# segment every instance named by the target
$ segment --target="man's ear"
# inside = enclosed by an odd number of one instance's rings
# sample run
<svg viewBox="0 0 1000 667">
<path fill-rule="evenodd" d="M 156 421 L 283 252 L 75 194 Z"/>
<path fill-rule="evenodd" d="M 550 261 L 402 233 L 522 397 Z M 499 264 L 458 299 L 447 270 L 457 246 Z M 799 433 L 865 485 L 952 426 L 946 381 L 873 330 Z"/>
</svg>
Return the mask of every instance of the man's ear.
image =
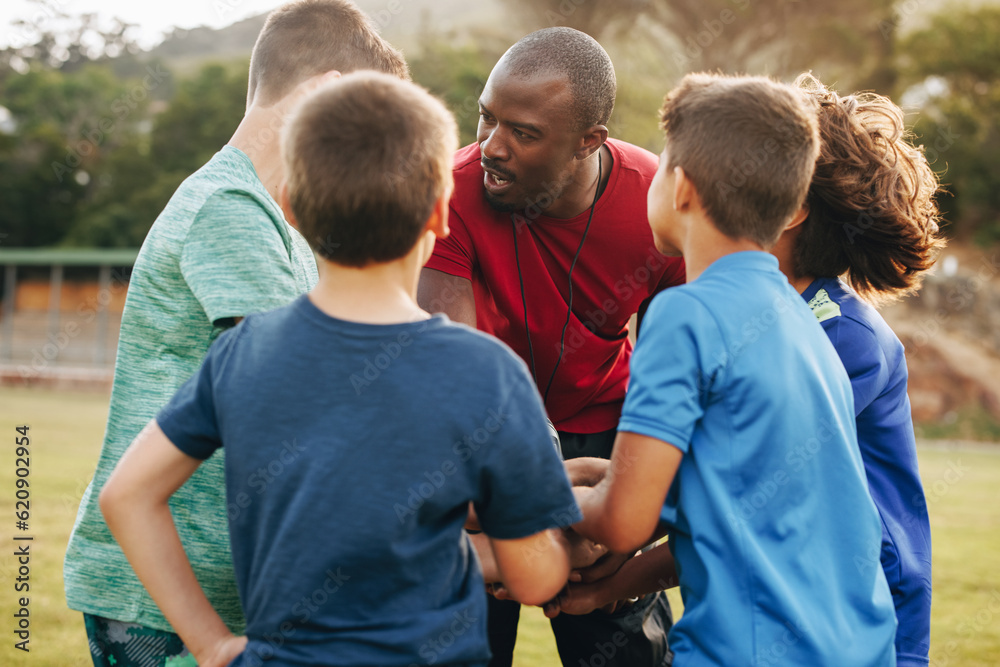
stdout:
<svg viewBox="0 0 1000 667">
<path fill-rule="evenodd" d="M 293 212 L 288 191 L 288 183 L 286 179 L 282 184 L 279 190 L 279 204 L 289 225 L 298 230 L 298 224 Z"/>
<path fill-rule="evenodd" d="M 591 156 L 603 146 L 608 137 L 608 128 L 604 125 L 594 125 L 586 130 L 581 139 L 581 144 L 575 155 L 576 159 L 584 159 Z"/>
<path fill-rule="evenodd" d="M 786 225 L 783 231 L 787 231 L 795 228 L 799 226 L 807 219 L 809 212 L 809 208 L 808 203 L 804 203 L 801 208 L 797 211 Z"/>
</svg>

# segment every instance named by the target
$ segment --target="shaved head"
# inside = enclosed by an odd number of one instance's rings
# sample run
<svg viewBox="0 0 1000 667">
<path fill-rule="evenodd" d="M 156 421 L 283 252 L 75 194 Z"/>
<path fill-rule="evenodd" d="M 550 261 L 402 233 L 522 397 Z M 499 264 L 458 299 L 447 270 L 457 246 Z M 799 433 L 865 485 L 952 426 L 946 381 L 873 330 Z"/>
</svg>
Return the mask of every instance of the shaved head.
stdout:
<svg viewBox="0 0 1000 667">
<path fill-rule="evenodd" d="M 583 129 L 596 125 L 604 125 L 609 121 L 614 105 L 616 90 L 616 77 L 610 57 L 597 41 L 585 33 L 566 27 L 555 27 L 536 31 L 522 38 L 505 53 L 498 64 L 503 66 L 510 75 L 520 78 L 531 78 L 537 75 L 564 77 L 568 81 L 573 100 L 571 115 L 578 129 Z"/>
</svg>

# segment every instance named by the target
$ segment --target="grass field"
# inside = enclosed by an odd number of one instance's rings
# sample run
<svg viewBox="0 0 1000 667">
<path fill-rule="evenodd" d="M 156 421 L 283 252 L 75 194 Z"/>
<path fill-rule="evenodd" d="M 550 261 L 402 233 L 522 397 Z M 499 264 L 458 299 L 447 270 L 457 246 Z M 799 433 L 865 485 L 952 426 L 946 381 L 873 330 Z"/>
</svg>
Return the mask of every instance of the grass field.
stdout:
<svg viewBox="0 0 1000 667">
<path fill-rule="evenodd" d="M 80 615 L 65 608 L 61 572 L 63 555 L 78 503 L 90 477 L 99 450 L 107 407 L 106 395 L 0 388 L 0 433 L 6 453 L 0 461 L 0 565 L 0 665 L 30 665 L 34 667 L 83 667 L 90 664 Z M 921 448 L 920 464 L 928 496 L 934 539 L 934 595 L 931 666 L 994 667 L 1000 663 L 1000 572 L 1000 448 L 935 446 Z M 546 622 L 537 609 L 524 610 L 515 662 L 518 667 L 549 667 L 559 664 Z M 30 653 L 14 649 L 15 613 L 21 593 L 13 592 L 17 569 L 14 555 L 14 533 L 35 538 L 30 543 Z M 28 425 L 31 439 L 31 515 L 28 531 L 16 531 L 14 514 L 15 468 L 14 442 L 17 425 Z"/>
</svg>

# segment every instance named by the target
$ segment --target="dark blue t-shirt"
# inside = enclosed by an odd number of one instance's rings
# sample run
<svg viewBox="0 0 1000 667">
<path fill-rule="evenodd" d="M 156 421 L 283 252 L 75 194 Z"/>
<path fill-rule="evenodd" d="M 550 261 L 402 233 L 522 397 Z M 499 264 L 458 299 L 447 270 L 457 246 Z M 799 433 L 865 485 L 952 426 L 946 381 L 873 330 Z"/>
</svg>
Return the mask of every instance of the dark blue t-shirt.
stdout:
<svg viewBox="0 0 1000 667">
<path fill-rule="evenodd" d="M 930 639 L 931 581 L 931 537 L 925 497 L 919 474 L 909 400 L 907 394 L 907 370 L 903 346 L 876 310 L 862 301 L 837 278 L 821 278 L 814 281 L 802 294 L 834 345 L 850 378 L 854 396 L 858 441 L 871 494 L 882 520 L 882 542 L 880 560 L 893 596 L 898 624 L 896 640 L 898 666 L 927 665 Z"/>
<path fill-rule="evenodd" d="M 305 295 L 285 308 L 250 316 L 212 345 L 203 365 L 156 418 L 174 445 L 193 457 L 206 458 L 223 445 L 233 560 L 247 623 L 248 648 L 233 665 L 316 665 L 486 664 L 489 654 L 486 632 L 486 604 L 480 567 L 463 529 L 469 501 L 474 503 L 485 533 L 510 540 L 581 519 L 557 452 L 552 446 L 540 398 L 523 362 L 499 341 L 439 316 L 423 321 L 393 325 L 371 325 L 338 320 L 323 314 Z"/>
</svg>

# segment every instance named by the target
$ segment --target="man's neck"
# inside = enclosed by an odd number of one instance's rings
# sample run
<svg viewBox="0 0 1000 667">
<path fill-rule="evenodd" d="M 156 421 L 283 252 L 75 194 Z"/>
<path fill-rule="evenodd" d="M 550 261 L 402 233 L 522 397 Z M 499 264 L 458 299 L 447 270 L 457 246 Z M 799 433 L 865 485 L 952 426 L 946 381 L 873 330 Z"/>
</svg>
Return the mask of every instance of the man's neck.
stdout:
<svg viewBox="0 0 1000 667">
<path fill-rule="evenodd" d="M 284 177 L 284 172 L 280 149 L 280 138 L 288 112 L 285 104 L 279 103 L 269 107 L 251 106 L 228 144 L 246 154 L 251 161 L 259 179 L 273 198 L 277 200 L 280 187 Z"/>
<path fill-rule="evenodd" d="M 573 218 L 588 210 L 593 206 L 607 185 L 612 170 L 613 158 L 609 149 L 605 143 L 599 150 L 584 160 L 573 179 L 566 187 L 561 195 L 544 213 L 550 217 L 564 219 Z"/>
</svg>

